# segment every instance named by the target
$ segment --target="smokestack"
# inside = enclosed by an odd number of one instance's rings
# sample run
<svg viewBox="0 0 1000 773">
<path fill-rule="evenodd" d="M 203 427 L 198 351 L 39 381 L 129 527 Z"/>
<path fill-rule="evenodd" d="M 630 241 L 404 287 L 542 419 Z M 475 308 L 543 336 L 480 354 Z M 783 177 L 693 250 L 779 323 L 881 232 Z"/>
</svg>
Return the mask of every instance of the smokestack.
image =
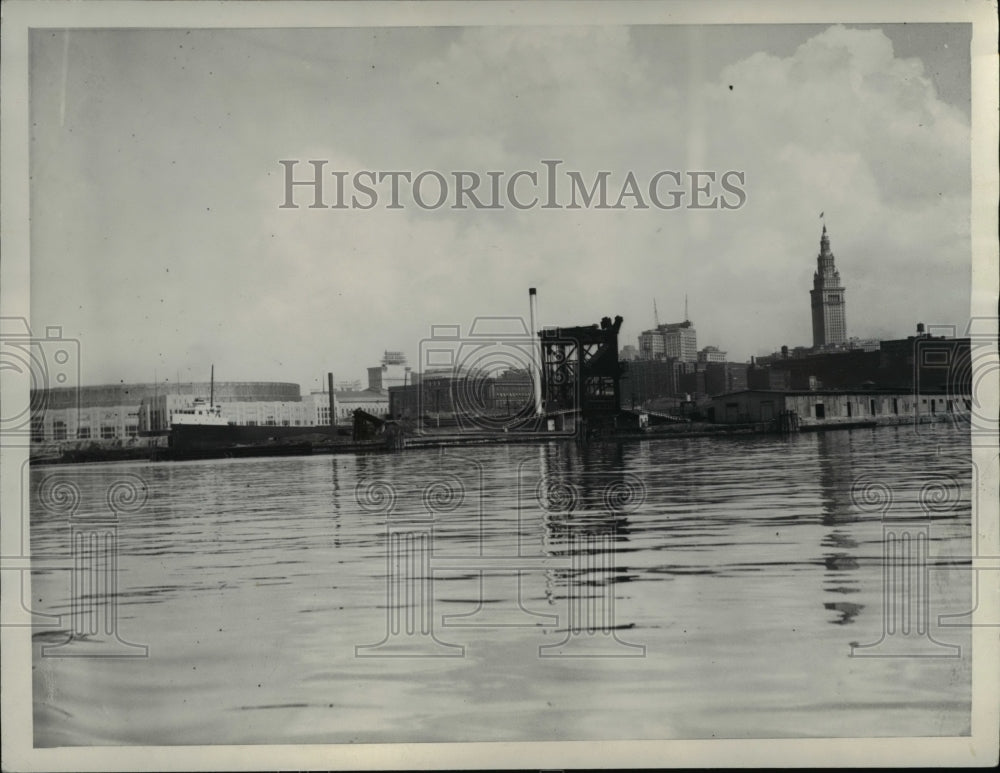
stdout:
<svg viewBox="0 0 1000 773">
<path fill-rule="evenodd" d="M 532 338 L 533 353 L 532 362 L 533 369 L 532 378 L 534 392 L 535 410 L 536 415 L 543 415 L 541 380 L 541 343 L 539 339 L 537 325 L 537 295 L 536 288 L 532 287 L 529 291 L 530 330 Z"/>
<path fill-rule="evenodd" d="M 332 372 L 328 372 L 327 376 L 328 386 L 329 414 L 331 427 L 335 425 L 335 411 L 334 388 L 334 378 Z"/>
</svg>

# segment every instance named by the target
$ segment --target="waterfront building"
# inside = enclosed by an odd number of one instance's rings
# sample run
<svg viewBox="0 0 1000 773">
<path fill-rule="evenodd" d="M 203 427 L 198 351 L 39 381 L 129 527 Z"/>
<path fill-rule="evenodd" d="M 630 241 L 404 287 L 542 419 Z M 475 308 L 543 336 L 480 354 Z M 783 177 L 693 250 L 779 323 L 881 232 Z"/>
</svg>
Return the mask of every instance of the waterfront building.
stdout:
<svg viewBox="0 0 1000 773">
<path fill-rule="evenodd" d="M 746 389 L 748 367 L 745 363 L 725 362 L 702 362 L 695 363 L 694 369 L 679 376 L 679 392 L 698 398 Z"/>
<path fill-rule="evenodd" d="M 213 389 L 209 381 L 184 384 L 148 383 L 100 385 L 32 391 L 31 443 L 90 441 L 106 443 L 131 441 L 142 435 L 166 433 L 170 428 L 175 413 L 189 408 L 195 398 L 209 399 Z M 239 426 L 313 426 L 330 424 L 330 404 L 328 391 L 315 391 L 303 398 L 299 384 L 284 382 L 241 382 L 223 381 L 214 383 L 214 399 L 227 423 Z M 336 424 L 350 424 L 357 408 L 379 417 L 387 415 L 389 407 L 388 391 L 383 390 L 342 389 L 333 391 Z"/>
<path fill-rule="evenodd" d="M 165 383 L 126 383 L 31 390 L 31 443 L 85 440 L 110 442 L 127 440 L 145 432 L 167 429 L 174 410 L 188 407 L 195 397 L 209 398 L 211 390 L 210 382 L 171 384 Z M 293 404 L 302 401 L 298 384 L 283 382 L 215 382 L 214 401 L 223 406 L 223 415 L 233 421 L 276 422 L 302 420 Z M 248 404 L 241 413 L 240 404 Z"/>
<path fill-rule="evenodd" d="M 495 375 L 479 372 L 463 372 L 448 368 L 411 374 L 411 382 L 405 386 L 393 386 L 388 391 L 388 413 L 391 418 L 445 417 L 475 422 L 479 420 L 491 420 L 503 417 L 525 416 L 534 413 L 534 383 L 531 373 L 527 369 L 512 368 Z"/>
<path fill-rule="evenodd" d="M 336 424 L 348 424 L 352 422 L 355 409 L 360 409 L 371 415 L 381 418 L 388 415 L 389 407 L 388 390 L 369 390 L 335 390 L 334 395 L 335 400 Z"/>
<path fill-rule="evenodd" d="M 857 389 L 872 385 L 882 389 L 942 389 L 960 393 L 971 391 L 971 360 L 970 339 L 928 335 L 919 324 L 917 334 L 906 338 L 880 341 L 877 349 L 858 348 L 816 352 L 796 358 L 786 351 L 771 358 L 759 358 L 749 371 L 748 386 L 752 389 Z"/>
<path fill-rule="evenodd" d="M 494 398 L 496 407 L 504 409 L 508 414 L 516 414 L 522 412 L 534 412 L 534 380 L 529 370 L 522 368 L 511 368 L 499 374 L 494 380 Z"/>
<path fill-rule="evenodd" d="M 453 415 L 459 411 L 492 411 L 495 407 L 495 380 L 492 376 L 479 380 L 469 378 L 468 374 L 456 374 L 451 368 L 414 374 L 413 383 L 403 386 L 395 386 L 389 388 L 389 414 L 391 418 L 417 419 L 423 416 Z"/>
<path fill-rule="evenodd" d="M 828 233 L 824 224 L 821 237 L 820 252 L 817 258 L 817 268 L 814 274 L 814 287 L 810 292 L 812 316 L 813 344 L 814 348 L 843 344 L 847 341 L 845 303 L 845 290 L 842 284 L 839 272 L 835 266 Z"/>
<path fill-rule="evenodd" d="M 794 412 L 799 427 L 831 427 L 861 423 L 870 424 L 896 424 L 939 420 L 968 421 L 971 413 L 971 393 L 923 392 L 880 390 L 814 390 L 752 389 L 713 397 L 707 411 L 709 420 L 717 423 L 734 424 L 768 423 L 776 420 L 781 413 Z"/>
</svg>

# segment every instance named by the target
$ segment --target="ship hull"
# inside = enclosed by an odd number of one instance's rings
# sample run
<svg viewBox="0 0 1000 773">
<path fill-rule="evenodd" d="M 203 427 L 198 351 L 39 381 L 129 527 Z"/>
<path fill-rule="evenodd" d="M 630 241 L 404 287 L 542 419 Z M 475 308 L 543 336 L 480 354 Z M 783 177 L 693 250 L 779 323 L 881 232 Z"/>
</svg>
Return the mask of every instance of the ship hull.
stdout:
<svg viewBox="0 0 1000 773">
<path fill-rule="evenodd" d="M 283 448 L 289 448 L 327 444 L 344 440 L 340 432 L 349 436 L 349 430 L 328 426 L 262 426 L 177 424 L 172 427 L 169 438 L 169 446 L 172 451 L 183 453 L 258 448 L 265 448 L 277 451 Z"/>
</svg>

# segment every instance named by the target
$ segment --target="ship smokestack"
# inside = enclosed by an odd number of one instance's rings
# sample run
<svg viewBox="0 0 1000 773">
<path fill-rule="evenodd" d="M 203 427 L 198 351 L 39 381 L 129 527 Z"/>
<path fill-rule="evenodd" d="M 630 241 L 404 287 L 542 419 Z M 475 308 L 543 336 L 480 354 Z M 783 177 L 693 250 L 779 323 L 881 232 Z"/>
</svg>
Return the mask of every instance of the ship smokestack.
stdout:
<svg viewBox="0 0 1000 773">
<path fill-rule="evenodd" d="M 211 367 L 210 376 L 210 409 L 214 409 L 214 363 Z"/>
<path fill-rule="evenodd" d="M 542 415 L 543 411 L 542 400 L 541 369 L 541 343 L 538 336 L 537 321 L 537 295 L 536 288 L 532 287 L 529 291 L 530 332 L 532 339 L 532 349 L 533 353 L 532 362 L 533 372 L 532 377 L 535 407 L 535 415 Z"/>
<path fill-rule="evenodd" d="M 327 376 L 328 388 L 329 412 L 329 422 L 331 427 L 335 425 L 335 409 L 334 386 L 334 378 L 332 372 L 328 372 Z"/>
</svg>

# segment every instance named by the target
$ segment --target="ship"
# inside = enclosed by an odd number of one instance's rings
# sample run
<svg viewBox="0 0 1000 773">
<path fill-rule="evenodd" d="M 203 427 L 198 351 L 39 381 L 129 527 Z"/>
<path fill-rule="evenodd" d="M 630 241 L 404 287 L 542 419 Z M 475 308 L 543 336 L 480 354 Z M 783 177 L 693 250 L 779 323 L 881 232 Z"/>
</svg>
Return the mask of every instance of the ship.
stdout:
<svg viewBox="0 0 1000 773">
<path fill-rule="evenodd" d="M 238 425 L 225 419 L 222 414 L 222 406 L 214 403 L 214 365 L 211 374 L 209 399 L 194 398 L 189 406 L 173 412 L 168 442 L 169 456 L 176 459 L 213 457 L 300 454 L 312 453 L 314 449 L 345 442 L 344 434 L 350 439 L 350 430 L 339 429 L 334 425 L 294 426 Z"/>
<path fill-rule="evenodd" d="M 181 425 L 192 426 L 229 426 L 229 422 L 222 417 L 221 406 L 212 404 L 211 400 L 207 401 L 203 398 L 194 398 L 191 407 L 174 410 L 171 421 L 171 428 Z"/>
</svg>

